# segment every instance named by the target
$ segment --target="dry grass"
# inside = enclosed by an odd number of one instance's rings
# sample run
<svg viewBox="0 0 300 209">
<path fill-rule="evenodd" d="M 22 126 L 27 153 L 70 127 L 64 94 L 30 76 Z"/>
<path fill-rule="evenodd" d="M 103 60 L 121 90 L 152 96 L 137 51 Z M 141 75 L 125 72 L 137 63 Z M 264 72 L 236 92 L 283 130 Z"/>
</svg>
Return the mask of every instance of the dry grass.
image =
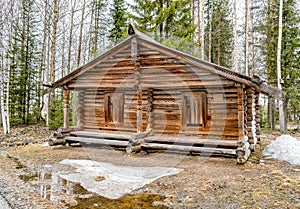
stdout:
<svg viewBox="0 0 300 209">
<path fill-rule="evenodd" d="M 270 133 L 262 135 L 262 142 L 246 164 L 242 165 L 237 165 L 235 159 L 223 158 L 207 158 L 196 156 L 187 156 L 180 161 L 176 166 L 185 170 L 179 174 L 162 178 L 154 182 L 135 192 L 135 194 L 148 194 L 146 195 L 158 194 L 167 198 L 163 200 L 163 204 L 175 208 L 300 208 L 300 166 L 292 166 L 285 162 L 269 159 L 264 159 L 260 151 L 280 134 L 277 133 Z M 52 147 L 44 147 L 39 144 L 31 144 L 33 145 L 2 148 L 4 153 L 0 158 L 0 173 L 16 178 L 16 173 L 21 172 L 20 169 L 16 169 L 16 164 L 19 163 L 25 165 L 50 164 L 54 166 L 64 159 L 90 159 L 89 154 L 81 147 L 66 147 L 62 146 Z M 101 200 L 97 199 L 91 199 L 93 204 L 101 204 Z M 145 160 L 146 156 L 135 156 L 134 159 L 141 159 Z M 175 154 L 165 154 L 172 158 L 178 156 Z M 159 161 L 163 162 L 165 160 L 163 154 Z M 40 204 L 48 205 L 47 200 Z M 126 208 L 124 204 L 118 208 Z M 8 159 L 6 155 L 13 157 Z M 35 201 L 41 201 L 39 197 Z M 40 138 L 41 142 L 46 140 Z M 299 140 L 299 135 L 295 135 Z M 18 140 L 22 136 L 18 135 Z M 26 135 L 22 140 L 26 139 Z M 102 152 L 99 148 L 98 152 Z"/>
</svg>

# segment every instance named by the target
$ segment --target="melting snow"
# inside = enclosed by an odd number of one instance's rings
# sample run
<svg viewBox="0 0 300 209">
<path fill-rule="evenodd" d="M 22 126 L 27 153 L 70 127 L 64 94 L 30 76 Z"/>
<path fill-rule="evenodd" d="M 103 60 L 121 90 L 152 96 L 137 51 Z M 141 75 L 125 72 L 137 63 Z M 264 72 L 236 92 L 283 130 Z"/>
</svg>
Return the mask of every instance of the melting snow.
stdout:
<svg viewBox="0 0 300 209">
<path fill-rule="evenodd" d="M 290 163 L 296 165 L 300 165 L 300 141 L 293 137 L 288 135 L 283 135 L 278 137 L 267 146 L 266 147 L 263 152 L 263 155 L 277 159 L 282 160 L 288 161 Z"/>
<path fill-rule="evenodd" d="M 64 160 L 60 162 L 61 164 L 70 165 L 77 168 L 75 173 L 72 173 L 64 175 L 59 175 L 63 178 L 70 181 L 80 183 L 83 187 L 89 191 L 108 198 L 112 199 L 116 199 L 139 188 L 140 188 L 149 183 L 164 176 L 176 174 L 183 170 L 181 169 L 162 167 L 143 167 L 121 166 L 117 166 L 110 163 L 106 163 L 93 161 L 89 160 Z M 97 181 L 98 176 L 106 178 L 101 181 Z"/>
</svg>

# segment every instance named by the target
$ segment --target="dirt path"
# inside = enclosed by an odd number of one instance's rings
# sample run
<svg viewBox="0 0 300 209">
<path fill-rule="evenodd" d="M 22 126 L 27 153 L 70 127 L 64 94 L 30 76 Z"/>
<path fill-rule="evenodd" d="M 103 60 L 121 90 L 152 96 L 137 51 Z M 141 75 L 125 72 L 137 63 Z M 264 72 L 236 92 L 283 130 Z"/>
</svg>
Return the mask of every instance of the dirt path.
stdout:
<svg viewBox="0 0 300 209">
<path fill-rule="evenodd" d="M 157 160 L 157 164 L 165 163 L 169 159 L 176 159 L 176 167 L 184 169 L 180 174 L 162 178 L 138 190 L 134 191 L 132 195 L 122 198 L 116 202 L 90 194 L 78 185 L 60 179 L 57 174 L 74 169 L 70 167 L 65 167 L 58 163 L 64 159 L 95 159 L 94 153 L 101 153 L 101 160 L 109 160 L 109 158 L 103 158 L 103 153 L 108 151 L 93 147 L 87 151 L 87 147 L 44 147 L 39 144 L 11 147 L 1 147 L 0 164 L 0 194 L 14 204 L 15 208 L 61 208 L 68 207 L 73 208 L 109 208 L 111 203 L 116 208 L 218 208 L 300 208 L 300 166 L 292 166 L 285 162 L 269 159 L 264 159 L 259 152 L 267 144 L 275 138 L 274 134 L 264 134 L 263 143 L 245 165 L 237 165 L 235 159 L 227 158 L 208 158 L 196 156 L 181 156 L 177 154 L 157 154 L 129 156 L 139 162 L 150 157 Z M 117 152 L 112 151 L 111 156 Z M 86 206 L 80 207 L 81 203 Z M 124 156 L 124 153 L 117 153 Z M 133 202 L 137 200 L 141 202 Z"/>
</svg>

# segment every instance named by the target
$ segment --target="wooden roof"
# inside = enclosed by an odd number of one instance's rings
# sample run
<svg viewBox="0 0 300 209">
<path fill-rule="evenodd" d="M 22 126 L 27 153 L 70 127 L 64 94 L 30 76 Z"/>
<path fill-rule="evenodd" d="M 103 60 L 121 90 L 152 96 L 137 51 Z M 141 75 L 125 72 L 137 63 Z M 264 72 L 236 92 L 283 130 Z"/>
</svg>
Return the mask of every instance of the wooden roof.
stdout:
<svg viewBox="0 0 300 209">
<path fill-rule="evenodd" d="M 51 88 L 61 88 L 73 79 L 75 79 L 85 72 L 91 69 L 97 65 L 110 58 L 130 46 L 133 39 L 136 39 L 140 45 L 152 48 L 158 51 L 168 55 L 176 58 L 181 61 L 186 63 L 208 71 L 215 74 L 219 75 L 243 85 L 252 87 L 261 93 L 269 95 L 274 96 L 280 95 L 281 93 L 278 89 L 271 86 L 267 85 L 261 81 L 258 77 L 252 78 L 233 71 L 227 68 L 208 62 L 187 54 L 170 48 L 162 45 L 134 28 L 131 24 L 128 30 L 130 36 L 126 39 L 101 55 L 67 75 L 53 83 Z"/>
</svg>

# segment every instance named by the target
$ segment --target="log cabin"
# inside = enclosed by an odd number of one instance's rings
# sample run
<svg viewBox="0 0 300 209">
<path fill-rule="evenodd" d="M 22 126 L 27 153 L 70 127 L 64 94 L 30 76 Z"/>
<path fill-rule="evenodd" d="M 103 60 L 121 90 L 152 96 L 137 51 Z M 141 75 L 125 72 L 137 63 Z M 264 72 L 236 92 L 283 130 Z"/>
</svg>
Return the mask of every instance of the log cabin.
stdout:
<svg viewBox="0 0 300 209">
<path fill-rule="evenodd" d="M 129 153 L 135 153 L 142 150 L 149 151 L 159 151 L 163 150 L 179 151 L 193 154 L 202 153 L 236 157 L 238 163 L 245 163 L 260 139 L 260 115 L 259 94 L 269 95 L 276 94 L 276 89 L 265 84 L 258 79 L 249 77 L 162 45 L 134 28 L 130 25 L 128 31 L 129 37 L 101 55 L 52 84 L 52 89 L 61 88 L 64 92 L 64 125 L 51 143 L 54 144 L 62 140 L 68 143 L 77 142 L 94 143 L 124 148 Z M 78 92 L 77 125 L 69 128 L 69 105 L 70 91 Z"/>
</svg>

